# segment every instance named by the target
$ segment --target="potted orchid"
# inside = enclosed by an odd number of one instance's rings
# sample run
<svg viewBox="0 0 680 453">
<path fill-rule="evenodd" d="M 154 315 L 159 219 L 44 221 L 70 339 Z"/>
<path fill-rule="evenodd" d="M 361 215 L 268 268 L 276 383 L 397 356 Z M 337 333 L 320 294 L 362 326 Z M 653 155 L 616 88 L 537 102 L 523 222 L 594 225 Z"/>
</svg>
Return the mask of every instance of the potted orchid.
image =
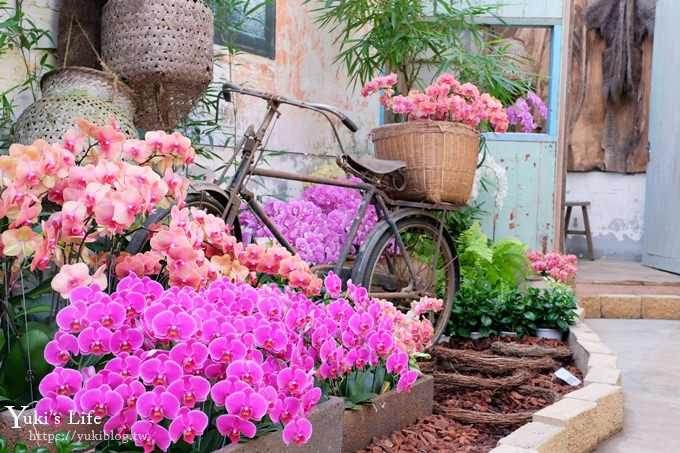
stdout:
<svg viewBox="0 0 680 453">
<path fill-rule="evenodd" d="M 427 310 L 441 308 L 441 301 L 425 298 L 414 305 L 414 314 L 404 315 L 387 302 L 369 299 L 365 289 L 350 284 L 346 298 L 340 298 L 340 279 L 331 274 L 325 280 L 326 303 L 316 303 L 302 294 L 270 285 L 256 287 L 224 278 L 198 290 L 189 287 L 164 289 L 158 282 L 132 274 L 122 279 L 110 296 L 97 286 L 75 288 L 70 295 L 70 304 L 57 314 L 59 332 L 45 350 L 45 359 L 57 367 L 40 382 L 42 397 L 35 411 L 56 425 L 74 414 L 95 414 L 111 439 L 122 439 L 127 447 L 135 445 L 149 452 L 158 447 L 164 451 L 189 443 L 203 451 L 213 451 L 228 442 L 236 443 L 245 438 L 281 429 L 284 443 L 301 445 L 311 437 L 313 428 L 306 415 L 327 395 L 342 392 L 354 404 L 369 396 L 352 382 L 357 373 L 370 373 L 372 368 L 381 369 L 381 377 L 372 379 L 376 395 L 392 385 L 399 391 L 410 391 L 419 373 L 409 369 L 409 354 L 427 347 L 433 326 L 417 316 Z"/>
</svg>

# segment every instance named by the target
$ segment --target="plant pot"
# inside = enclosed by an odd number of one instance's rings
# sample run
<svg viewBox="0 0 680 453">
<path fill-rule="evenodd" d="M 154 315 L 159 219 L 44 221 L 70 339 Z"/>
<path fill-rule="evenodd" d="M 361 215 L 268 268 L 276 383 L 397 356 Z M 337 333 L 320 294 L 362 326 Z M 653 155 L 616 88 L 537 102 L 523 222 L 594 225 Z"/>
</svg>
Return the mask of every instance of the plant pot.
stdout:
<svg viewBox="0 0 680 453">
<path fill-rule="evenodd" d="M 362 406 L 361 410 L 345 410 L 344 425 L 342 441 L 342 452 L 351 452 L 362 449 L 369 445 L 373 438 L 382 436 L 403 428 L 416 422 L 418 418 L 427 416 L 432 414 L 433 405 L 434 379 L 430 376 L 422 376 L 414 384 L 411 391 L 398 393 L 395 389 L 373 398 L 372 403 Z"/>
<path fill-rule="evenodd" d="M 518 335 L 516 332 L 510 331 L 502 331 L 499 333 L 501 337 L 518 337 Z"/>
<path fill-rule="evenodd" d="M 470 339 L 474 340 L 478 340 L 478 339 L 482 338 L 481 333 L 479 332 L 471 332 L 470 335 Z"/>
<path fill-rule="evenodd" d="M 537 288 L 543 290 L 548 289 L 550 286 L 548 282 L 545 277 L 541 276 L 527 276 L 524 282 L 524 288 Z"/>
<path fill-rule="evenodd" d="M 313 431 L 311 437 L 306 444 L 298 447 L 294 444 L 286 445 L 283 440 L 281 431 L 271 433 L 248 442 L 229 445 L 217 450 L 216 453 L 276 453 L 280 452 L 301 453 L 341 453 L 343 434 L 344 399 L 336 397 L 330 397 L 330 399 L 314 408 L 307 419 L 312 423 Z"/>
<path fill-rule="evenodd" d="M 555 339 L 562 341 L 564 334 L 562 331 L 556 329 L 548 328 L 536 328 L 536 337 L 541 338 Z"/>
<path fill-rule="evenodd" d="M 380 159 L 400 160 L 406 163 L 404 190 L 388 192 L 390 196 L 397 199 L 421 201 L 425 200 L 433 203 L 448 202 L 460 205 L 467 205 L 471 194 L 478 158 L 480 134 L 473 128 L 461 123 L 442 121 L 414 121 L 405 123 L 389 124 L 375 129 L 371 132 L 376 157 Z"/>
</svg>

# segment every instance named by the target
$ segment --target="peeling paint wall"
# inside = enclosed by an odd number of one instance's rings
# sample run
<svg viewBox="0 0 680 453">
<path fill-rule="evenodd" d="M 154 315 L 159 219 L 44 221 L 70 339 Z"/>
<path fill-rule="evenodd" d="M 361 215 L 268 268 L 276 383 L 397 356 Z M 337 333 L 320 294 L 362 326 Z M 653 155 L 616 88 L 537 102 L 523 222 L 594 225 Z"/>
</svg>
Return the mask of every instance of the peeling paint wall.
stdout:
<svg viewBox="0 0 680 453">
<path fill-rule="evenodd" d="M 367 99 L 360 96 L 358 87 L 348 85 L 348 79 L 342 68 L 338 71 L 337 66 L 332 63 L 337 51 L 328 32 L 320 30 L 315 22 L 315 14 L 308 11 L 312 5 L 301 5 L 298 0 L 277 0 L 276 58 L 272 60 L 250 54 L 241 54 L 232 62 L 224 61 L 221 68 L 216 68 L 216 80 L 228 80 L 260 90 L 308 101 L 333 105 L 349 116 L 361 129 L 354 135 L 340 123 L 335 121 L 343 146 L 348 150 L 364 153 L 372 148 L 368 135 L 370 129 L 378 125 L 380 109 L 377 97 Z M 325 164 L 332 162 L 340 151 L 333 137 L 332 129 L 326 120 L 317 113 L 288 106 L 282 106 L 280 119 L 267 145 L 268 148 L 309 154 L 303 157 L 296 154 L 269 159 L 269 163 L 272 168 L 308 173 Z M 249 123 L 259 124 L 265 110 L 263 101 L 238 95 L 235 100 L 237 110 L 235 118 L 227 108 L 225 121 L 236 125 L 236 129 L 240 134 Z M 301 189 L 301 184 L 289 182 L 277 183 L 275 192 L 293 194 Z M 329 157 L 318 157 L 314 155 L 326 155 Z"/>
<path fill-rule="evenodd" d="M 593 240 L 595 259 L 607 259 L 640 261 L 642 252 L 642 238 L 644 227 L 645 183 L 646 179 L 645 174 L 625 175 L 609 173 L 591 172 L 587 173 L 568 173 L 566 193 L 566 201 L 591 201 L 588 212 Z M 569 235 L 566 242 L 567 251 L 582 256 L 588 256 L 585 236 Z M 580 208 L 573 208 L 569 229 L 583 229 L 583 222 Z"/>
</svg>

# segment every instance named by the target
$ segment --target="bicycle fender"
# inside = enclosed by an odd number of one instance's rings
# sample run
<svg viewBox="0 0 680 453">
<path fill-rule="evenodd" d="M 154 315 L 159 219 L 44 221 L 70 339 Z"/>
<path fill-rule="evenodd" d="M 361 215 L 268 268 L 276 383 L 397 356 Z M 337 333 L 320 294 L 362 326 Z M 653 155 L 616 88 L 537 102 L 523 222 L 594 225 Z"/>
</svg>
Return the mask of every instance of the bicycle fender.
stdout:
<svg viewBox="0 0 680 453">
<path fill-rule="evenodd" d="M 230 198 L 228 193 L 221 188 L 217 184 L 209 182 L 201 181 L 191 182 L 190 185 L 191 191 L 197 193 L 206 192 L 214 198 L 224 206 L 227 205 Z"/>
<path fill-rule="evenodd" d="M 366 270 L 366 261 L 365 256 L 369 254 L 371 250 L 375 247 L 378 240 L 382 235 L 391 228 L 390 224 L 385 220 L 381 220 L 368 235 L 360 247 L 356 257 L 356 264 L 353 269 L 352 274 L 352 281 L 358 281 L 357 276 L 363 275 Z M 391 215 L 392 220 L 396 223 L 410 216 L 425 218 L 430 218 L 438 222 L 441 221 L 435 215 L 423 210 L 410 208 L 408 209 L 398 210 Z"/>
</svg>

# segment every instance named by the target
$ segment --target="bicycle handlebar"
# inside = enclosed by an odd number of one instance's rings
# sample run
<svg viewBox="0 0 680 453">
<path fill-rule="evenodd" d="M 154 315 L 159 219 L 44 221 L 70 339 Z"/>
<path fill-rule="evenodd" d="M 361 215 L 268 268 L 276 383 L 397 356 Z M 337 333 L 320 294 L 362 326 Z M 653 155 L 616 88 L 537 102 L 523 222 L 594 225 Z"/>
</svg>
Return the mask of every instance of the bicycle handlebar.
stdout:
<svg viewBox="0 0 680 453">
<path fill-rule="evenodd" d="M 228 99 L 227 95 L 232 92 L 261 98 L 268 101 L 272 101 L 278 103 L 292 105 L 301 108 L 306 108 L 312 110 L 317 110 L 329 112 L 339 118 L 346 127 L 353 132 L 358 132 L 358 127 L 353 121 L 337 108 L 329 105 L 317 103 L 310 103 L 295 99 L 251 89 L 234 83 L 227 82 L 223 84 L 222 94 Z"/>
</svg>

